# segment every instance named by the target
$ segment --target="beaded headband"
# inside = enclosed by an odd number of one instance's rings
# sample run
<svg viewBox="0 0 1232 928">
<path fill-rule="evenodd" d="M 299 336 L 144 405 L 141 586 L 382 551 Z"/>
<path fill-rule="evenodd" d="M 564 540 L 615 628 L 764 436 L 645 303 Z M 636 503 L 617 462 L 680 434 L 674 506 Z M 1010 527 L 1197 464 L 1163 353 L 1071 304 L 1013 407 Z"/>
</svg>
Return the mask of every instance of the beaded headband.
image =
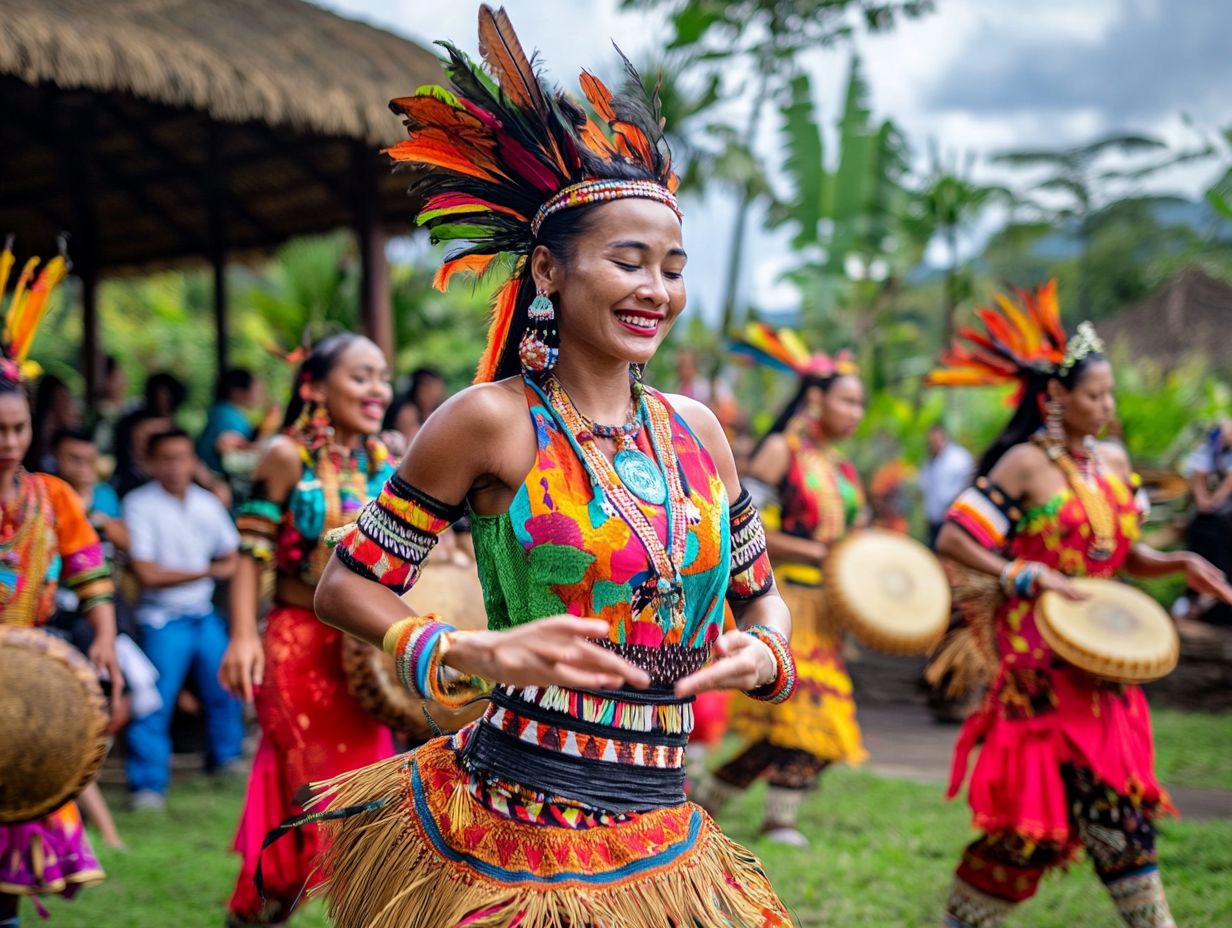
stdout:
<svg viewBox="0 0 1232 928">
<path fill-rule="evenodd" d="M 675 196 L 665 187 L 653 181 L 597 179 L 584 181 L 564 188 L 539 207 L 531 223 L 531 233 L 536 237 L 547 218 L 556 213 L 570 208 L 626 198 L 639 198 L 652 200 L 665 204 L 682 220 L 683 216 Z"/>
</svg>

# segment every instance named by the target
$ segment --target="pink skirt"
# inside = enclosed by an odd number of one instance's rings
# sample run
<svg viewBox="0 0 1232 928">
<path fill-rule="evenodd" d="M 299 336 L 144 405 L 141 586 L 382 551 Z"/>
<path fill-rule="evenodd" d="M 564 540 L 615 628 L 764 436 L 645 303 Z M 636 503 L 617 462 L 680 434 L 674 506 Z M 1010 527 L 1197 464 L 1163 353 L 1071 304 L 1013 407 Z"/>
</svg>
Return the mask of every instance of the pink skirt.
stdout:
<svg viewBox="0 0 1232 928">
<path fill-rule="evenodd" d="M 16 825 L 0 825 L 0 892 L 15 895 L 59 894 L 71 898 L 83 885 L 102 881 L 105 875 L 92 850 L 76 804 L 70 802 L 44 818 Z"/>
</svg>

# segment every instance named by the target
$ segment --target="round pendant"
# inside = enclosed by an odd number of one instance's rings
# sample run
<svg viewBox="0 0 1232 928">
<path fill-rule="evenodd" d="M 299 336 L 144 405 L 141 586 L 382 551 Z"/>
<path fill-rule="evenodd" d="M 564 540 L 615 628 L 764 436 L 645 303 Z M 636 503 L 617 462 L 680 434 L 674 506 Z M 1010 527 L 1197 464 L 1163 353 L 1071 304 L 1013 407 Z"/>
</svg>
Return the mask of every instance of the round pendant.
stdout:
<svg viewBox="0 0 1232 928">
<path fill-rule="evenodd" d="M 644 501 L 653 505 L 661 505 L 667 500 L 667 487 L 666 482 L 657 465 L 643 452 L 636 450 L 622 450 L 615 455 L 613 463 L 616 473 L 629 491 Z"/>
</svg>

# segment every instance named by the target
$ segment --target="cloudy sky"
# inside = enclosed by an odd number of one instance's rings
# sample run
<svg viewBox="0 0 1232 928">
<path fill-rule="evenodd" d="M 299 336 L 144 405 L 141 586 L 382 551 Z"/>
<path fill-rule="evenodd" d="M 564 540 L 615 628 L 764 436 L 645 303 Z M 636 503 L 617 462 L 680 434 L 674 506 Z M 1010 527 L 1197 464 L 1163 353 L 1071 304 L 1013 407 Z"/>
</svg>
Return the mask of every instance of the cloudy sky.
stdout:
<svg viewBox="0 0 1232 928">
<path fill-rule="evenodd" d="M 971 0 L 936 0 L 937 12 L 882 36 L 859 38 L 856 43 L 864 59 L 876 116 L 894 118 L 922 157 L 932 139 L 945 151 L 985 154 L 1007 148 L 1050 147 L 1088 141 L 1108 132 L 1131 130 L 1156 134 L 1179 147 L 1195 144 L 1198 135 L 1184 123 L 1183 114 L 1204 132 L 1232 125 L 1232 2 L 1225 0 Z M 619 11 L 618 0 L 506 0 L 505 6 L 525 45 L 537 47 L 553 79 L 569 85 L 581 67 L 612 74 L 611 39 L 635 59 L 665 43 L 661 21 L 654 15 Z M 323 6 L 425 43 L 447 37 L 474 54 L 477 3 L 433 0 L 316 0 Z M 732 207 L 718 196 L 690 206 L 685 227 L 691 306 L 711 316 L 718 302 Z M 744 273 L 744 285 L 761 305 L 789 306 L 795 294 L 776 280 L 783 266 L 781 238 L 757 232 Z M 846 51 L 820 52 L 808 61 L 823 120 L 833 120 L 847 67 Z M 1151 180 L 1152 188 L 1196 196 L 1214 178 L 1216 168 L 1210 164 L 1174 170 Z M 977 171 L 990 178 L 995 172 L 982 164 Z M 773 145 L 772 132 L 762 142 Z"/>
</svg>

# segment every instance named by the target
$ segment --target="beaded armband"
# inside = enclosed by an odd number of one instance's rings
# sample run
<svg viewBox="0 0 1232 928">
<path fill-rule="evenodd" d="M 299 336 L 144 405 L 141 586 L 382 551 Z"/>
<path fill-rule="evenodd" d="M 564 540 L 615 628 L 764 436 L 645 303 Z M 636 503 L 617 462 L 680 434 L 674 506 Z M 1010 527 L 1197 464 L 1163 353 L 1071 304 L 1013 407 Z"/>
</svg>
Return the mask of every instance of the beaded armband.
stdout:
<svg viewBox="0 0 1232 928">
<path fill-rule="evenodd" d="M 759 597 L 770 591 L 775 583 L 768 552 L 765 531 L 757 508 L 753 503 L 750 493 L 746 488 L 741 493 L 735 504 L 730 507 L 731 565 L 727 599 L 732 603 L 746 602 Z"/>
<path fill-rule="evenodd" d="M 240 540 L 238 549 L 240 553 L 250 556 L 264 564 L 272 562 L 275 554 L 277 538 L 282 517 L 282 507 L 274 501 L 255 494 L 237 509 L 236 518 L 236 525 Z"/>
<path fill-rule="evenodd" d="M 440 621 L 434 613 L 406 618 L 396 623 L 387 630 L 382 641 L 383 650 L 394 658 L 397 675 L 402 685 L 419 698 L 435 702 L 449 709 L 461 708 L 474 698 L 487 692 L 489 688 L 486 682 L 476 677 L 466 677 L 444 666 L 442 660 L 454 636 L 461 633 L 454 627 Z"/>
<path fill-rule="evenodd" d="M 62 583 L 78 597 L 78 610 L 83 613 L 98 605 L 114 601 L 114 583 L 111 570 L 103 555 L 101 546 L 97 542 L 65 558 L 62 568 Z"/>
<path fill-rule="evenodd" d="M 359 575 L 401 592 L 411 588 L 418 577 L 423 562 L 438 540 L 440 534 L 462 515 L 463 507 L 444 503 L 416 489 L 395 473 L 386 483 L 380 494 L 365 506 L 356 522 L 338 531 L 335 551 L 340 561 Z"/>
<path fill-rule="evenodd" d="M 784 702 L 792 696 L 797 686 L 797 678 L 796 665 L 786 636 L 776 628 L 763 625 L 753 625 L 743 630 L 768 646 L 774 655 L 777 670 L 775 678 L 768 683 L 745 692 L 753 699 L 774 703 Z"/>
<path fill-rule="evenodd" d="M 968 533 L 975 541 L 988 550 L 1001 550 L 1011 541 L 1023 514 L 1018 501 L 1010 497 L 1008 493 L 985 477 L 979 477 L 973 486 L 962 492 L 946 513 L 946 521 L 954 523 Z"/>
</svg>

